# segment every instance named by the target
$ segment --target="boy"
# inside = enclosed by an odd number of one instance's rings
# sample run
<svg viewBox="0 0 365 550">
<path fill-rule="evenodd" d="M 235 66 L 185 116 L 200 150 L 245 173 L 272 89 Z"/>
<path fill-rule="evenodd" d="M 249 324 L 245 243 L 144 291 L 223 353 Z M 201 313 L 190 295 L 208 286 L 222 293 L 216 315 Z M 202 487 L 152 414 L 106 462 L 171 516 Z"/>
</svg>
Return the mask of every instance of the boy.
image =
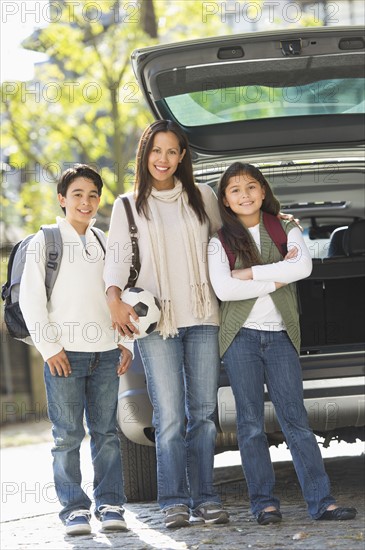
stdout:
<svg viewBox="0 0 365 550">
<path fill-rule="evenodd" d="M 45 360 L 44 371 L 49 417 L 53 425 L 54 446 L 52 450 L 55 488 L 60 502 L 63 507 L 59 515 L 65 525 L 67 534 L 76 535 L 91 533 L 90 518 L 91 500 L 82 489 L 79 450 L 85 434 L 83 423 L 84 412 L 91 439 L 91 451 L 94 470 L 94 485 L 95 515 L 101 521 L 103 530 L 127 530 L 123 515 L 124 495 L 120 449 L 116 428 L 116 414 L 118 394 L 118 376 L 127 371 L 132 359 L 132 343 L 118 344 L 118 338 L 112 327 L 103 284 L 104 250 L 91 228 L 99 205 L 103 183 L 99 174 L 88 165 L 76 165 L 63 173 L 57 186 L 58 200 L 66 218 L 57 217 L 57 224 L 61 232 L 63 249 L 59 272 L 49 301 L 47 302 L 45 285 L 44 236 L 41 229 L 34 237 L 28 247 L 25 266 L 20 288 L 20 307 L 35 346 Z"/>
</svg>

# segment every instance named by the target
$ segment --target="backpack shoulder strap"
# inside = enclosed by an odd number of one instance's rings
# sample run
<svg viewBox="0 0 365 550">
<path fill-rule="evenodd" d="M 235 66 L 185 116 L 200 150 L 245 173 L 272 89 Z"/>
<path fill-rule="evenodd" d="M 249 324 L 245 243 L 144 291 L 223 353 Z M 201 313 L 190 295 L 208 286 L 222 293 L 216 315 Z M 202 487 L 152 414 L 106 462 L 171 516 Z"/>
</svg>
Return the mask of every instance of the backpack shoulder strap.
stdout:
<svg viewBox="0 0 365 550">
<path fill-rule="evenodd" d="M 217 232 L 222 245 L 226 253 L 228 258 L 231 271 L 234 269 L 236 259 L 235 255 L 228 246 L 224 239 L 222 229 L 221 227 Z"/>
<path fill-rule="evenodd" d="M 263 212 L 263 222 L 267 232 L 274 243 L 277 247 L 280 253 L 284 258 L 287 253 L 287 235 L 279 219 L 274 215 Z"/>
<path fill-rule="evenodd" d="M 63 247 L 61 233 L 57 225 L 53 224 L 54 225 L 43 225 L 41 228 L 44 234 L 45 242 L 45 283 L 47 298 L 49 300 L 56 280 L 58 275 L 63 252 Z"/>
<path fill-rule="evenodd" d="M 94 227 L 91 227 L 91 230 L 97 239 L 100 245 L 103 250 L 105 256 L 106 248 L 106 238 L 104 232 L 98 228 Z"/>
</svg>

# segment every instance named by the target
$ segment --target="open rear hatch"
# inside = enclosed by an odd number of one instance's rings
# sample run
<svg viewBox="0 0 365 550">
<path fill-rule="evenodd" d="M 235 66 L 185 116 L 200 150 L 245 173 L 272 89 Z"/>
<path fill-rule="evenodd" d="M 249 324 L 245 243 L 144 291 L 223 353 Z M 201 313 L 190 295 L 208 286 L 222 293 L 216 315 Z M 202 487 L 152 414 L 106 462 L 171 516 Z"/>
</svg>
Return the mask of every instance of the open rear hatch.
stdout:
<svg viewBox="0 0 365 550">
<path fill-rule="evenodd" d="M 208 157 L 263 154 L 281 151 L 354 146 L 363 142 L 365 101 L 364 90 L 364 57 L 365 43 L 363 27 L 310 28 L 209 38 L 134 50 L 132 62 L 135 73 L 147 101 L 156 118 L 165 118 L 177 121 L 188 135 L 195 162 Z"/>
</svg>

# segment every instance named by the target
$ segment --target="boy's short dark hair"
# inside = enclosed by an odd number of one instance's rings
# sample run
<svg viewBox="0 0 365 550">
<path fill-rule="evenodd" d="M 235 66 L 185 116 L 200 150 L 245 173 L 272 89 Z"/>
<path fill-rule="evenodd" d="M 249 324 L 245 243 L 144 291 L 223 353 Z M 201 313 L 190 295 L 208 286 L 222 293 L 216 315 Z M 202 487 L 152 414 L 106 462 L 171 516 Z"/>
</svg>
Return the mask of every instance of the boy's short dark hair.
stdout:
<svg viewBox="0 0 365 550">
<path fill-rule="evenodd" d="M 57 187 L 57 193 L 61 194 L 64 198 L 66 196 L 67 190 L 71 183 L 76 179 L 80 177 L 90 180 L 94 183 L 97 188 L 98 194 L 100 197 L 102 193 L 103 182 L 101 177 L 99 173 L 91 167 L 85 164 L 75 164 L 74 166 L 69 168 L 63 172 L 58 182 Z M 65 212 L 65 208 L 61 207 L 64 212 Z"/>
</svg>

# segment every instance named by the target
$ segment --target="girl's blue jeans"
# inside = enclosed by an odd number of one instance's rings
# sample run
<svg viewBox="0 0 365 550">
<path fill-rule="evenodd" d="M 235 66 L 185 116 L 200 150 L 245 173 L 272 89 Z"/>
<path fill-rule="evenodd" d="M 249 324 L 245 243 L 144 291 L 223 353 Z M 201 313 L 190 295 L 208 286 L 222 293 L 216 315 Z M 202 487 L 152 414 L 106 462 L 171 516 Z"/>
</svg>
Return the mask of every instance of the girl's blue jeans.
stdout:
<svg viewBox="0 0 365 550">
<path fill-rule="evenodd" d="M 303 385 L 299 357 L 286 332 L 264 331 L 242 328 L 224 355 L 223 360 L 235 398 L 237 413 L 237 435 L 243 468 L 248 488 L 252 512 L 256 517 L 265 507 L 274 506 L 279 509 L 279 500 L 274 494 L 275 477 L 266 436 L 264 430 L 264 383 L 266 385 L 280 425 L 291 453 L 296 472 L 309 513 L 314 519 L 318 519 L 334 500 L 330 493 L 330 484 L 315 436 L 309 427 L 307 415 L 303 401 Z"/>
<path fill-rule="evenodd" d="M 86 486 L 82 487 L 80 464 L 80 446 L 85 434 L 84 425 L 84 413 L 90 436 L 91 454 L 94 472 L 93 493 L 96 509 L 102 504 L 121 505 L 125 502 L 123 483 L 120 446 L 116 430 L 116 415 L 119 380 L 117 373 L 120 351 L 116 349 L 98 353 L 76 352 L 66 351 L 72 370 L 70 377 L 52 376 L 46 363 L 44 370 L 47 398 L 48 414 L 53 426 L 54 446 L 52 450 L 54 479 L 57 496 L 63 507 L 59 516 L 63 522 L 72 511 L 82 509 L 90 509 L 91 503 Z"/>
<path fill-rule="evenodd" d="M 214 453 L 216 434 L 215 422 L 218 378 L 220 366 L 218 347 L 218 327 L 205 325 L 180 328 L 177 336 L 163 340 L 157 332 L 137 341 L 146 374 L 148 391 L 153 407 L 153 421 L 155 429 L 158 485 L 158 501 L 162 510 L 181 503 L 193 508 L 205 503 L 218 503 L 220 500 L 213 486 Z"/>
</svg>

